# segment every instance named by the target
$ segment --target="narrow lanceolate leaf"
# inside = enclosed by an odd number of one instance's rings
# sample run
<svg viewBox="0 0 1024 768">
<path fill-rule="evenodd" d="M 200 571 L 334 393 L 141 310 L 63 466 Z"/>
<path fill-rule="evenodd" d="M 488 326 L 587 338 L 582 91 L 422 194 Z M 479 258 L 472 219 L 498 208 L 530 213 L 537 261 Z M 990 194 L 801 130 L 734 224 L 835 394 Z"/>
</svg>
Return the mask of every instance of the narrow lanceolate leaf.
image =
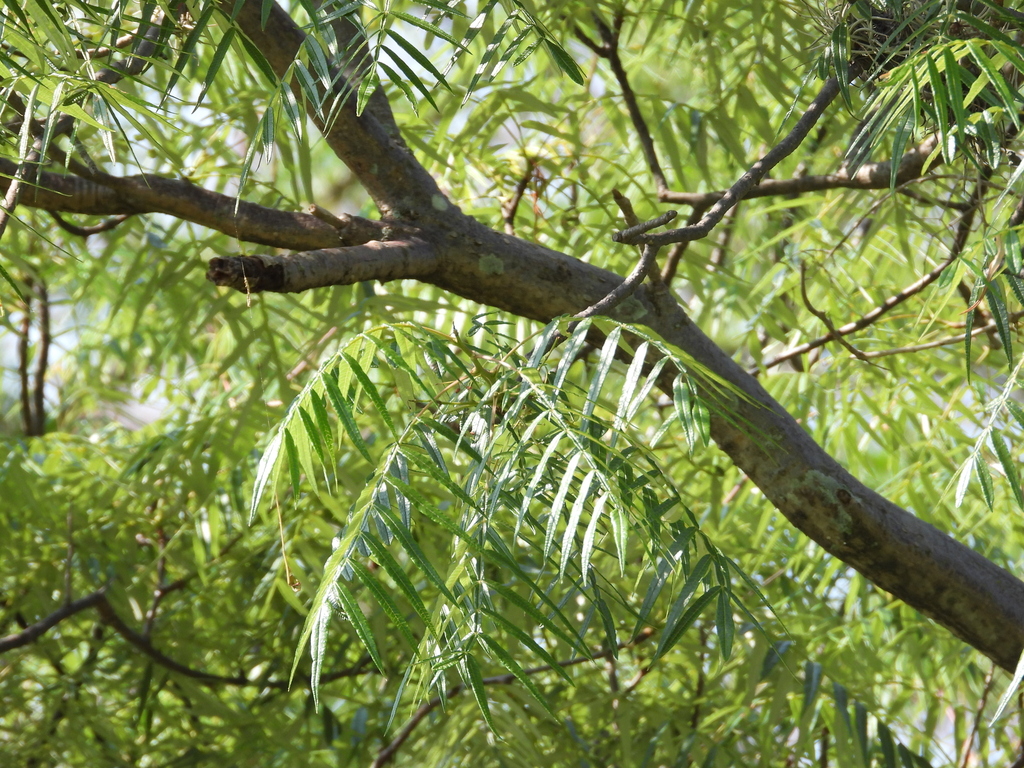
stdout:
<svg viewBox="0 0 1024 768">
<path fill-rule="evenodd" d="M 726 660 L 730 659 L 735 630 L 730 594 L 724 584 L 723 589 L 719 594 L 716 615 L 716 632 L 719 638 L 722 656 Z"/>
<path fill-rule="evenodd" d="M 299 414 L 309 445 L 311 445 L 326 473 L 328 467 L 324 447 L 321 440 L 322 435 L 317 425 L 315 425 L 312 418 L 306 409 L 300 405 L 298 409 Z"/>
<path fill-rule="evenodd" d="M 423 602 L 418 591 L 414 586 L 403 569 L 380 540 L 371 534 L 367 533 L 362 536 L 373 554 L 374 559 L 394 581 L 423 623 L 429 633 L 436 636 L 436 630 L 430 614 Z"/>
<path fill-rule="evenodd" d="M 367 568 L 356 559 L 352 559 L 349 563 L 357 577 L 372 594 L 377 602 L 390 620 L 390 625 L 396 628 L 406 641 L 411 649 L 417 649 L 418 643 L 406 619 L 402 614 L 387 591 Z"/>
<path fill-rule="evenodd" d="M 1022 652 L 1017 664 L 1014 674 L 1011 681 L 1004 694 L 1001 698 L 996 711 L 990 722 L 990 727 L 992 727 L 1002 714 L 1008 704 L 1015 696 L 1022 680 L 1024 680 L 1024 652 Z"/>
<path fill-rule="evenodd" d="M 974 456 L 967 460 L 962 468 L 955 495 L 954 503 L 957 508 L 961 505 L 968 489 L 975 464 Z"/>
<path fill-rule="evenodd" d="M 584 508 L 589 498 L 591 486 L 597 475 L 596 470 L 591 470 L 584 478 L 571 509 L 569 518 L 563 536 L 561 551 L 561 560 L 559 572 L 560 579 L 564 577 L 571 556 L 577 528 Z M 587 564 L 581 562 L 581 570 L 586 570 Z"/>
<path fill-rule="evenodd" d="M 335 460 L 334 438 L 324 400 L 322 396 L 316 391 L 310 391 L 310 398 L 317 426 L 325 448 L 332 466 Z"/>
<path fill-rule="evenodd" d="M 206 94 L 212 84 L 218 73 L 225 57 L 232 44 L 236 34 L 236 29 L 232 27 L 226 30 L 216 48 L 213 56 L 207 68 L 203 83 L 202 89 L 196 100 L 194 109 L 196 109 L 201 105 Z"/>
<path fill-rule="evenodd" d="M 666 620 L 666 625 L 664 629 L 658 651 L 656 655 L 660 656 L 664 649 L 668 648 L 667 644 L 685 613 L 688 602 L 711 566 L 713 559 L 711 555 L 705 555 L 691 571 Z"/>
<path fill-rule="evenodd" d="M 1024 492 L 1022 488 L 1020 475 L 1016 464 L 1001 434 L 994 431 L 989 435 L 990 441 L 1003 469 L 1019 508 L 1024 512 Z"/>
<path fill-rule="evenodd" d="M 355 421 L 350 405 L 342 394 L 334 371 L 335 375 L 330 372 L 324 373 L 323 380 L 328 396 L 345 431 L 359 452 L 367 461 L 372 463 L 373 459 Z"/>
<path fill-rule="evenodd" d="M 342 352 L 343 356 L 353 373 L 372 402 L 376 411 L 394 436 L 398 438 L 398 432 L 392 420 L 388 409 L 377 390 L 377 386 L 371 382 L 369 378 L 357 361 L 346 352 Z"/>
<path fill-rule="evenodd" d="M 11 288 L 22 302 L 26 301 L 25 295 L 21 292 L 20 288 L 1 263 L 0 266 L 0 276 Z M 3 308 L 2 302 L 0 302 L 0 316 L 2 316 Z"/>
<path fill-rule="evenodd" d="M 673 397 L 676 413 L 685 435 L 691 454 L 696 447 L 699 439 L 699 430 L 693 415 L 693 406 L 691 393 L 684 376 L 680 374 L 673 383 Z"/>
<path fill-rule="evenodd" d="M 805 665 L 804 688 L 804 694 L 802 708 L 802 712 L 805 713 L 813 706 L 819 692 L 822 678 L 823 669 L 820 663 L 807 661 Z"/>
<path fill-rule="evenodd" d="M 593 321 L 589 318 L 580 322 L 570 337 L 562 346 L 562 357 L 559 361 L 552 384 L 553 389 L 557 392 L 562 389 L 570 368 L 576 360 L 579 352 L 585 343 L 588 331 Z"/>
<path fill-rule="evenodd" d="M 401 520 L 394 516 L 390 511 L 378 506 L 375 510 L 384 517 L 410 557 L 422 571 L 427 578 L 436 586 L 447 599 L 453 603 L 458 601 L 446 585 L 431 562 L 425 555 L 409 530 L 402 524 Z"/>
<path fill-rule="evenodd" d="M 716 585 L 691 602 L 686 610 L 672 627 L 666 627 L 655 655 L 655 659 L 660 658 L 677 643 L 682 636 L 717 596 L 722 590 L 721 586 Z"/>
<path fill-rule="evenodd" d="M 990 511 L 994 511 L 994 493 L 992 480 L 990 470 L 980 450 L 975 455 L 974 462 L 985 502 Z"/>
<path fill-rule="evenodd" d="M 597 404 L 606 378 L 614 361 L 618 346 L 619 339 L 621 335 L 621 327 L 617 326 L 607 337 L 601 351 L 596 368 L 592 374 L 586 403 L 583 410 L 583 415 L 588 418 L 592 415 Z"/>
<path fill-rule="evenodd" d="M 350 621 L 354 630 L 377 668 L 384 674 L 385 667 L 369 625 L 355 597 L 344 583 L 340 580 L 335 583 L 336 594 L 346 614 L 346 618 Z"/>
<path fill-rule="evenodd" d="M 279 428 L 265 450 L 257 468 L 254 490 L 250 510 L 249 523 L 251 524 L 254 519 L 263 495 L 268 485 L 276 479 L 280 466 L 280 452 L 282 444 L 282 429 Z"/>
<path fill-rule="evenodd" d="M 601 494 L 594 506 L 591 517 L 585 532 L 581 549 L 581 565 L 582 575 L 584 579 L 588 578 L 589 571 L 592 566 L 591 561 L 594 548 L 598 524 L 609 496 Z"/>
<path fill-rule="evenodd" d="M 620 394 L 616 409 L 613 427 L 617 430 L 626 429 L 632 416 L 629 412 L 635 390 L 643 373 L 643 366 L 650 347 L 648 341 L 643 341 L 637 349 L 627 370 Z"/>
<path fill-rule="evenodd" d="M 319 707 L 319 682 L 321 677 L 326 647 L 327 631 L 333 612 L 329 604 L 325 603 L 311 611 L 307 618 L 305 635 L 308 635 L 311 649 L 311 689 L 313 693 L 314 705 Z M 299 659 L 299 655 L 297 652 L 291 673 L 293 678 Z M 300 649 L 307 638 L 305 636 L 300 642 Z"/>
<path fill-rule="evenodd" d="M 564 642 L 578 653 L 590 657 L 590 651 L 578 635 L 569 635 L 531 603 L 513 590 L 497 584 L 491 584 L 493 589 L 523 611 L 535 621 Z M 554 615 L 569 629 L 574 632 L 572 623 L 557 607 L 551 606 Z M 550 600 L 546 594 L 540 594 L 540 598 Z"/>
<path fill-rule="evenodd" d="M 472 655 L 467 655 L 464 660 L 465 672 L 465 681 L 472 693 L 489 728 L 494 732 L 495 728 L 489 706 L 480 669 L 475 659 Z"/>
<path fill-rule="evenodd" d="M 414 45 L 405 39 L 403 36 L 395 34 L 389 34 L 389 39 L 397 44 L 425 70 L 431 74 L 437 81 L 442 86 L 449 91 L 452 90 L 444 76 L 424 54 Z M 391 54 L 397 57 L 398 54 Z"/>
<path fill-rule="evenodd" d="M 1014 362 L 1012 343 L 1014 335 L 1002 286 L 999 281 L 986 281 L 987 295 L 988 301 L 997 330 L 1007 356 L 1009 365 L 1013 366 Z"/>
<path fill-rule="evenodd" d="M 530 649 L 566 682 L 572 684 L 572 679 L 565 670 L 550 653 L 519 627 L 500 614 L 483 608 L 482 612 L 491 618 L 525 646 Z"/>
<path fill-rule="evenodd" d="M 569 491 L 577 467 L 583 456 L 582 452 L 576 451 L 569 460 L 563 475 L 557 492 L 551 506 L 544 544 L 543 553 L 545 559 L 549 557 L 564 503 Z"/>
<path fill-rule="evenodd" d="M 557 719 L 554 713 L 538 688 L 510 653 L 497 641 L 487 635 L 481 635 L 480 638 L 490 651 L 498 660 L 531 694 L 553 719 Z"/>
<path fill-rule="evenodd" d="M 545 38 L 544 43 L 552 59 L 563 73 L 567 74 L 574 82 L 580 85 L 585 85 L 585 77 L 581 69 L 572 57 L 567 53 L 563 47 L 553 40 Z"/>
<path fill-rule="evenodd" d="M 486 47 L 483 55 L 474 74 L 469 83 L 463 104 L 476 88 L 481 79 L 488 80 L 487 73 L 491 62 L 501 48 L 501 44 L 509 30 L 515 22 L 515 15 L 510 15 L 499 28 Z"/>
</svg>

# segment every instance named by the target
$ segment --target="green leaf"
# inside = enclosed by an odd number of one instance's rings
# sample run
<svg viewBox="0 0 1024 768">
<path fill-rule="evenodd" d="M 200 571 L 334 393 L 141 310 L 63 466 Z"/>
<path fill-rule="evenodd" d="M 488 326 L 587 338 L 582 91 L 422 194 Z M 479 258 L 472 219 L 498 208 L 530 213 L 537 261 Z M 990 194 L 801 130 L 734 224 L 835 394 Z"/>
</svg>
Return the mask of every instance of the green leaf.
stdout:
<svg viewBox="0 0 1024 768">
<path fill-rule="evenodd" d="M 333 584 L 337 596 L 356 634 L 363 644 L 378 670 L 385 674 L 385 666 L 381 657 L 371 630 L 365 616 L 362 612 L 355 597 L 342 581 L 337 581 Z"/>
<path fill-rule="evenodd" d="M 691 571 L 682 589 L 676 599 L 669 613 L 655 657 L 658 658 L 674 644 L 689 625 L 684 626 L 677 632 L 678 628 L 684 617 L 690 616 L 687 610 L 688 602 L 707 573 L 712 563 L 713 559 L 711 555 L 705 555 Z"/>
<path fill-rule="evenodd" d="M 388 593 L 364 565 L 357 560 L 353 559 L 348 562 L 358 578 L 373 595 L 375 599 L 390 619 L 390 626 L 395 627 L 414 651 L 417 647 L 418 643 L 408 623 Z"/>
<path fill-rule="evenodd" d="M 495 727 L 491 714 L 480 670 L 475 658 L 471 655 L 465 655 L 464 660 L 464 679 L 471 691 L 489 728 L 494 731 Z"/>
<path fill-rule="evenodd" d="M 483 643 L 498 660 L 531 694 L 535 699 L 556 722 L 557 718 L 542 694 L 530 678 L 510 654 L 496 640 L 485 634 L 481 634 L 480 639 Z"/>
<path fill-rule="evenodd" d="M 558 43 L 551 39 L 545 38 L 544 43 L 550 55 L 560 70 L 570 77 L 570 79 L 581 86 L 585 84 L 585 77 L 582 71 L 571 56 Z"/>
<path fill-rule="evenodd" d="M 198 108 L 202 103 L 205 96 L 217 75 L 225 57 L 232 44 L 236 34 L 235 28 L 231 27 L 225 32 L 217 46 L 212 59 L 206 70 L 201 91 L 195 102 L 194 110 Z"/>
<path fill-rule="evenodd" d="M 673 625 L 666 627 L 654 657 L 655 660 L 660 658 L 676 644 L 685 632 L 697 619 L 711 602 L 716 599 L 722 588 L 716 585 L 708 590 L 689 604 L 686 610 Z"/>
<path fill-rule="evenodd" d="M 370 380 L 365 372 L 356 360 L 350 356 L 346 351 L 341 354 L 362 386 L 363 390 L 368 396 L 382 420 L 395 437 L 398 437 L 398 432 L 391 418 L 390 414 L 375 385 Z"/>
<path fill-rule="evenodd" d="M 1015 462 L 1002 436 L 994 431 L 989 434 L 990 442 L 1000 462 L 1019 508 L 1024 512 L 1024 489 L 1022 489 L 1021 479 Z"/>
<path fill-rule="evenodd" d="M 429 633 L 436 636 L 436 628 L 430 614 L 412 583 L 404 571 L 384 545 L 378 538 L 369 533 L 364 533 L 362 539 L 370 548 L 376 561 L 394 581 L 423 623 Z"/>
<path fill-rule="evenodd" d="M 367 461 L 372 463 L 373 459 L 356 423 L 349 403 L 342 394 L 338 384 L 336 367 L 333 372 L 329 371 L 323 371 L 322 379 L 333 407 L 346 433 L 358 451 Z"/>
<path fill-rule="evenodd" d="M 250 525 L 254 519 L 263 495 L 268 485 L 272 484 L 276 478 L 280 468 L 280 452 L 282 441 L 282 428 L 278 428 L 263 454 L 258 465 L 256 475 L 252 500 L 250 507 L 249 521 Z"/>
</svg>

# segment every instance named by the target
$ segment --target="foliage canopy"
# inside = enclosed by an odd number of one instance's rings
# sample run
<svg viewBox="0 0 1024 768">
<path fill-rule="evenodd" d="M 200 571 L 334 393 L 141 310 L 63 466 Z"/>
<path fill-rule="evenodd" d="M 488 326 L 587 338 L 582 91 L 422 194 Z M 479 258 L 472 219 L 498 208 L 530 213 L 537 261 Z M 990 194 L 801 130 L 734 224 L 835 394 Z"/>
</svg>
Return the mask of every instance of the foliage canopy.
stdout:
<svg viewBox="0 0 1024 768">
<path fill-rule="evenodd" d="M 1018 137 L 1024 76 L 1024 14 L 995 0 L 831 3 L 670 0 L 663 2 L 361 2 L 4 0 L 0 12 L 0 186 L 7 196 L 0 214 L 0 415 L 0 698 L 0 756 L 4 765 L 639 765 L 990 765 L 1018 758 L 1021 707 L 1009 677 L 1024 641 L 1014 569 L 1024 555 L 1020 318 L 1024 317 L 1024 166 Z M 634 225 L 680 207 L 643 234 Z"/>
</svg>

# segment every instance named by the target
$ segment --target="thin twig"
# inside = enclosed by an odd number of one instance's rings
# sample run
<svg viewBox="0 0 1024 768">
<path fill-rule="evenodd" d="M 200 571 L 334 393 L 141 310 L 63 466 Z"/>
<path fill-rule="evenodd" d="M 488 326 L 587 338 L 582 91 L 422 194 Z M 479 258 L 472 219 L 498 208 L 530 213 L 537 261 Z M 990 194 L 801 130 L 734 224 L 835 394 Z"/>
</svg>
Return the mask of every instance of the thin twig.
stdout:
<svg viewBox="0 0 1024 768">
<path fill-rule="evenodd" d="M 875 189 L 889 189 L 892 185 L 891 160 L 863 165 L 852 175 L 844 168 L 836 173 L 810 176 L 803 175 L 782 179 L 764 179 L 744 194 L 744 199 L 774 196 L 793 195 L 816 191 L 824 191 L 843 188 L 864 190 Z M 919 178 L 923 172 L 924 164 L 937 144 L 937 137 L 932 136 L 905 153 L 898 163 L 896 182 L 898 186 Z M 728 195 L 729 189 L 702 193 L 690 193 L 671 191 L 659 192 L 659 199 L 663 202 L 707 208 Z M 947 207 L 956 207 L 960 204 L 943 204 Z"/>
<path fill-rule="evenodd" d="M 17 169 L 8 187 L 0 212 L 0 237 L 1 239 L 21 197 L 24 181 L 31 183 L 34 178 L 34 171 L 41 155 L 42 145 L 42 139 L 37 137 L 32 147 L 23 160 L 18 163 Z"/>
<path fill-rule="evenodd" d="M 942 346 L 963 343 L 965 336 L 961 335 L 946 337 L 930 342 L 909 346 L 861 353 L 868 359 L 872 359 L 899 354 L 913 353 Z M 994 330 L 998 330 L 996 322 L 992 321 L 988 324 L 973 329 L 971 333 L 972 338 L 985 333 L 990 333 Z M 1017 311 L 1009 314 L 1008 322 L 1014 323 L 1024 317 L 1024 311 Z"/>
<path fill-rule="evenodd" d="M 603 44 L 597 44 L 577 28 L 576 36 L 597 55 L 606 59 L 619 86 L 633 126 L 641 145 L 644 156 L 659 193 L 668 190 L 666 178 L 658 159 L 652 136 L 640 109 L 619 54 L 619 45 L 621 28 L 623 17 L 620 10 L 615 16 L 614 29 L 609 27 L 595 12 L 593 17 Z"/>
<path fill-rule="evenodd" d="M 615 233 L 611 236 L 613 241 L 635 245 L 641 244 L 640 239 L 644 234 L 653 229 L 668 223 L 675 219 L 678 211 L 670 210 L 655 218 L 648 221 L 639 223 L 624 230 Z"/>
<path fill-rule="evenodd" d="M 669 284 L 674 278 L 678 270 L 678 266 L 688 247 L 690 241 L 685 241 L 674 244 L 668 254 L 662 273 L 662 281 Z M 691 226 L 697 223 L 703 216 L 707 207 L 698 206 L 693 208 L 690 216 L 687 221 L 687 226 Z"/>
<path fill-rule="evenodd" d="M 380 751 L 371 765 L 371 768 L 380 768 L 392 761 L 397 752 L 427 715 L 447 700 L 463 692 L 466 687 L 464 683 L 458 683 L 449 688 L 444 697 L 438 696 L 420 706 L 391 742 Z M 653 633 L 652 628 L 646 628 L 632 641 L 619 643 L 616 649 L 611 649 L 596 653 L 589 657 L 579 657 L 557 663 L 559 667 L 565 668 L 589 662 L 613 657 L 617 651 L 636 646 L 648 639 Z M 483 685 L 507 685 L 516 682 L 516 677 L 509 673 L 482 679 Z M 532 675 L 552 670 L 552 665 L 542 665 L 524 670 L 525 674 Z"/>
<path fill-rule="evenodd" d="M 654 264 L 658 248 L 651 245 L 644 245 L 641 258 L 637 265 L 627 278 L 599 301 L 576 315 L 576 319 L 580 320 L 597 315 L 606 315 L 615 307 L 635 292 Z"/>
<path fill-rule="evenodd" d="M 884 315 L 934 282 L 961 255 L 973 226 L 974 218 L 983 195 L 984 182 L 979 182 L 972 197 L 973 207 L 962 216 L 949 254 L 938 266 L 916 281 L 887 299 L 857 320 L 835 329 L 830 329 L 828 333 L 779 355 L 764 364 L 763 368 L 768 369 L 806 353 L 831 341 L 863 329 L 875 323 Z M 865 355 L 864 359 L 880 356 L 876 353 L 859 353 Z"/>
<path fill-rule="evenodd" d="M 69 506 L 66 517 L 67 539 L 67 547 L 65 559 L 64 588 L 65 607 L 72 603 L 72 583 L 74 550 L 73 531 L 73 515 L 71 507 Z"/>
<path fill-rule="evenodd" d="M 837 330 L 826 313 L 816 308 L 810 300 L 806 290 L 806 262 L 801 262 L 800 267 L 800 287 L 801 297 L 806 309 L 814 315 L 828 328 L 830 337 L 838 342 L 858 359 L 867 360 L 861 351 L 857 349 L 844 339 L 842 334 L 839 334 Z"/>
<path fill-rule="evenodd" d="M 50 309 L 49 297 L 45 283 L 41 278 L 36 281 L 36 289 L 39 298 L 38 320 L 39 340 L 38 344 L 33 392 L 34 410 L 33 429 L 32 436 L 42 436 L 45 432 L 45 389 L 49 350 L 51 344 Z"/>
<path fill-rule="evenodd" d="M 32 405 L 28 369 L 28 361 L 31 325 L 32 298 L 31 293 L 31 277 L 26 280 L 28 290 L 24 293 L 24 309 L 18 341 L 18 371 L 20 386 L 20 394 L 22 427 L 26 436 L 30 435 L 33 427 Z"/>
<path fill-rule="evenodd" d="M 29 644 L 35 641 L 56 625 L 73 615 L 92 607 L 97 606 L 100 602 L 105 600 L 105 590 L 99 590 L 84 597 L 63 605 L 57 610 L 35 623 L 27 626 L 21 632 L 0 638 L 0 654 Z"/>
<path fill-rule="evenodd" d="M 628 228 L 632 228 L 641 226 L 641 222 L 636 214 L 630 199 L 617 189 L 613 188 L 612 193 L 613 198 L 620 210 Z M 656 261 L 649 266 L 648 275 L 654 283 L 662 280 L 661 275 L 661 271 Z M 641 257 L 643 257 L 644 249 L 642 246 L 637 246 Z"/>
<path fill-rule="evenodd" d="M 723 268 L 726 260 L 726 255 L 735 227 L 740 208 L 738 203 L 727 215 L 720 234 L 712 250 L 707 267 L 708 271 L 714 272 Z"/>
<path fill-rule="evenodd" d="M 512 236 L 516 236 L 515 225 L 515 217 L 520 203 L 531 180 L 535 176 L 536 161 L 526 158 L 527 167 L 526 171 L 517 183 L 512 196 L 507 202 L 502 204 L 502 209 L 504 225 L 506 234 Z"/>
<path fill-rule="evenodd" d="M 167 669 L 203 683 L 288 690 L 293 686 L 290 680 L 251 680 L 243 676 L 225 676 L 209 673 L 189 667 L 169 657 L 154 647 L 150 640 L 127 625 L 116 612 L 106 596 L 107 586 L 84 597 L 66 604 L 36 623 L 26 626 L 21 632 L 0 638 L 0 654 L 29 644 L 37 640 L 52 628 L 71 616 L 90 608 L 96 608 L 103 622 L 152 660 Z M 319 678 L 321 684 L 344 678 L 365 674 L 371 671 L 369 656 L 365 656 L 351 667 L 323 675 Z M 298 676 L 308 686 L 311 682 L 307 676 Z"/>
<path fill-rule="evenodd" d="M 840 86 L 837 78 L 829 78 L 792 130 L 774 147 L 746 171 L 707 212 L 697 224 L 658 234 L 640 234 L 626 238 L 626 233 L 619 233 L 618 241 L 623 242 L 660 245 L 699 239 L 708 235 L 724 216 L 726 212 L 742 199 L 779 163 L 797 149 L 823 114 L 825 110 L 839 94 Z M 851 66 L 851 78 L 857 75 L 857 66 Z"/>
<path fill-rule="evenodd" d="M 978 734 L 980 725 L 987 702 L 994 680 L 995 665 L 993 664 L 986 676 L 984 688 L 975 716 L 974 724 L 970 733 L 964 740 L 961 747 L 962 758 L 960 762 L 960 768 L 968 768 L 971 756 L 973 743 Z"/>
<path fill-rule="evenodd" d="M 48 212 L 57 224 L 63 229 L 73 235 L 86 238 L 92 235 L 112 230 L 127 219 L 133 214 L 124 214 L 112 217 L 103 221 L 98 224 L 89 226 L 79 226 L 71 223 L 62 218 L 57 212 L 49 211 Z"/>
</svg>

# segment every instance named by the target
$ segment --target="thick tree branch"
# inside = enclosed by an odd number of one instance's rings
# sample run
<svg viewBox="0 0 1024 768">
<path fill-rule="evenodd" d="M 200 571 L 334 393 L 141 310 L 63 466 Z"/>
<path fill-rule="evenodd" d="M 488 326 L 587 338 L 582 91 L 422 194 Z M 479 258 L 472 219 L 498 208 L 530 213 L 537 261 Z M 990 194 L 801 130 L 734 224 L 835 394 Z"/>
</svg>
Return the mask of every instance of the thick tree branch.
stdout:
<svg viewBox="0 0 1024 768">
<path fill-rule="evenodd" d="M 338 217 L 343 226 L 332 225 L 311 214 L 283 211 L 244 201 L 199 187 L 185 180 L 167 178 L 152 174 L 118 177 L 92 172 L 90 180 L 81 176 L 42 172 L 34 185 L 22 185 L 21 205 L 53 211 L 94 215 L 119 216 L 150 212 L 165 213 L 234 236 L 243 241 L 302 250 L 352 245 L 384 237 L 396 227 L 383 222 L 352 216 Z M 0 157 L 0 174 L 12 176 L 18 164 Z M 0 191 L 9 191 L 11 180 L 0 175 Z"/>
<path fill-rule="evenodd" d="M 742 395 L 727 402 L 718 401 L 712 416 L 711 433 L 717 443 L 796 527 L 878 585 L 939 622 L 1005 668 L 1013 669 L 1024 645 L 1024 584 L 999 566 L 866 488 L 830 457 L 762 386 L 701 332 L 663 287 L 642 285 L 613 311 L 618 319 L 647 325 Z M 460 216 L 436 246 L 438 266 L 426 281 L 469 299 L 543 322 L 594 304 L 623 282 L 617 275 L 568 256 L 491 230 L 483 225 Z"/>
<path fill-rule="evenodd" d="M 359 85 L 336 70 L 331 77 L 335 84 L 332 93 L 325 95 L 325 112 L 334 114 L 330 124 L 325 124 L 323 112 L 318 114 L 313 104 L 308 105 L 309 114 L 334 152 L 350 169 L 373 199 L 384 217 L 401 216 L 408 218 L 429 217 L 452 207 L 435 181 L 398 138 L 392 136 L 384 122 L 390 121 L 390 109 L 380 96 L 376 105 L 357 116 L 355 98 Z M 265 26 L 263 20 L 266 3 L 261 0 L 248 0 L 237 9 L 237 0 L 222 0 L 221 8 L 264 55 L 279 78 L 284 78 L 303 45 L 306 34 L 277 3 L 269 3 Z M 292 87 L 300 101 L 305 99 L 296 80 Z"/>
<path fill-rule="evenodd" d="M 278 256 L 272 255 L 241 256 L 211 259 L 207 278 L 217 285 L 231 287 L 247 293 L 272 292 L 280 293 L 299 292 L 328 285 L 348 285 L 368 280 L 387 281 L 406 278 L 426 279 L 437 269 L 437 258 L 433 247 L 422 241 L 394 241 L 390 242 L 373 242 L 358 246 L 308 251 Z"/>
</svg>

